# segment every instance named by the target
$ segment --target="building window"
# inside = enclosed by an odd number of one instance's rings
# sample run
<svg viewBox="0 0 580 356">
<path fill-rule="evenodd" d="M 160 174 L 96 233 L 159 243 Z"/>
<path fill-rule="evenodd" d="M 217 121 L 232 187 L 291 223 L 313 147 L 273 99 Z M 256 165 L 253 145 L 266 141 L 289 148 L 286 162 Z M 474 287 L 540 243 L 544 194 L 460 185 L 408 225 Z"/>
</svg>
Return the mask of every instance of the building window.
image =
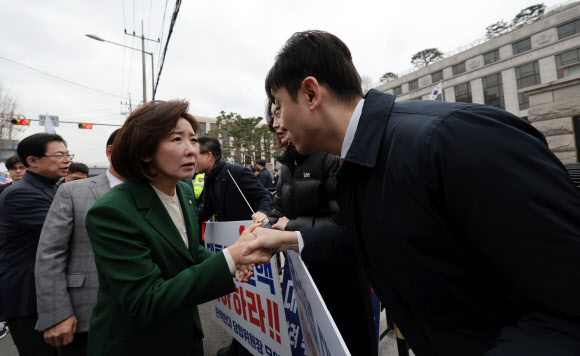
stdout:
<svg viewBox="0 0 580 356">
<path fill-rule="evenodd" d="M 436 83 L 442 80 L 443 80 L 443 72 L 441 71 L 437 71 L 439 72 L 432 73 L 432 83 Z"/>
<path fill-rule="evenodd" d="M 499 53 L 499 49 L 494 50 L 485 54 L 484 55 L 484 65 L 490 64 L 496 62 L 500 59 Z"/>
<path fill-rule="evenodd" d="M 516 77 L 517 83 L 517 88 L 520 89 L 539 84 L 541 83 L 540 79 L 539 64 L 536 60 L 536 62 L 529 63 L 515 68 Z M 519 92 L 519 104 L 520 110 L 524 110 L 529 108 L 529 97 Z"/>
<path fill-rule="evenodd" d="M 200 127 L 200 131 L 201 135 L 205 134 L 206 132 L 206 123 L 204 122 L 199 122 Z"/>
<path fill-rule="evenodd" d="M 398 87 L 393 88 L 393 93 L 394 95 L 398 95 L 402 94 L 402 86 L 398 86 Z"/>
<path fill-rule="evenodd" d="M 210 130 L 218 129 L 217 128 L 217 123 L 210 123 Z"/>
<path fill-rule="evenodd" d="M 514 43 L 512 44 L 513 52 L 514 55 L 527 51 L 531 49 L 531 40 L 528 36 L 528 38 L 522 40 Z"/>
<path fill-rule="evenodd" d="M 418 79 L 410 82 L 409 83 L 409 91 L 415 90 L 419 88 Z"/>
<path fill-rule="evenodd" d="M 230 138 L 227 134 L 225 130 L 223 130 L 222 133 L 223 140 L 225 145 L 230 145 Z"/>
<path fill-rule="evenodd" d="M 462 63 L 452 66 L 453 75 L 457 75 L 466 72 L 466 69 L 465 62 L 462 62 Z"/>
<path fill-rule="evenodd" d="M 422 97 L 420 96 L 412 99 L 409 100 L 422 100 Z"/>
<path fill-rule="evenodd" d="M 498 73 L 482 78 L 483 82 L 484 100 L 484 104 L 497 107 L 504 109 L 504 100 L 501 73 Z"/>
<path fill-rule="evenodd" d="M 558 37 L 558 39 L 562 39 L 573 35 L 580 32 L 580 19 L 576 20 L 557 27 Z"/>
<path fill-rule="evenodd" d="M 567 76 L 576 74 L 577 68 L 575 68 L 579 66 L 575 66 L 569 67 L 573 64 L 580 62 L 580 47 L 560 54 L 555 56 L 556 60 L 556 64 L 558 72 L 558 79 L 560 79 Z"/>
<path fill-rule="evenodd" d="M 456 86 L 454 87 L 455 95 L 455 101 L 457 102 L 472 103 L 472 96 L 471 92 L 470 83 L 468 82 Z"/>
</svg>

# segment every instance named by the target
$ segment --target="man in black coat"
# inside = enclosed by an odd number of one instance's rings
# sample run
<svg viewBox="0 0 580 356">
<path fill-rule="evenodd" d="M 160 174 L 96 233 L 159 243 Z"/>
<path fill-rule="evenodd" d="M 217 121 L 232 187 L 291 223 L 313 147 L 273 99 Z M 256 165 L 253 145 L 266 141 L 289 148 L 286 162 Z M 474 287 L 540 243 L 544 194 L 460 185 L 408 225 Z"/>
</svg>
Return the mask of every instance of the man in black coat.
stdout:
<svg viewBox="0 0 580 356">
<path fill-rule="evenodd" d="M 258 178 L 261 184 L 266 188 L 273 188 L 274 186 L 272 177 L 269 171 L 266 167 L 266 161 L 263 159 L 259 159 L 256 163 L 257 167 L 259 171 L 258 176 Z"/>
<path fill-rule="evenodd" d="M 429 101 L 395 102 L 394 96 L 371 89 L 363 99 L 360 81 L 347 46 L 335 36 L 321 31 L 309 31 L 294 34 L 279 54 L 266 79 L 267 92 L 280 108 L 283 122 L 294 145 L 303 154 L 325 150 L 345 159 L 337 174 L 337 199 L 347 226 L 304 230 L 299 233 L 256 229 L 255 246 L 264 246 L 279 250 L 303 240 L 315 245 L 328 246 L 328 252 L 344 258 L 358 254 L 376 292 L 416 354 L 420 355 L 579 355 L 580 349 L 580 195 L 561 163 L 550 150 L 542 134 L 525 121 L 505 111 L 483 105 Z M 306 258 L 309 252 L 307 243 L 301 254 Z"/>
<path fill-rule="evenodd" d="M 67 174 L 71 157 L 63 139 L 55 134 L 38 133 L 23 139 L 17 147 L 18 156 L 27 169 L 22 179 L 7 188 L 0 196 L 0 315 L 6 318 L 13 338 L 20 355 L 32 355 L 39 356 L 56 354 L 56 349 L 46 344 L 41 333 L 35 330 L 37 316 L 35 278 L 34 273 L 36 252 L 41 231 L 47 214 L 57 190 L 56 182 Z"/>
</svg>

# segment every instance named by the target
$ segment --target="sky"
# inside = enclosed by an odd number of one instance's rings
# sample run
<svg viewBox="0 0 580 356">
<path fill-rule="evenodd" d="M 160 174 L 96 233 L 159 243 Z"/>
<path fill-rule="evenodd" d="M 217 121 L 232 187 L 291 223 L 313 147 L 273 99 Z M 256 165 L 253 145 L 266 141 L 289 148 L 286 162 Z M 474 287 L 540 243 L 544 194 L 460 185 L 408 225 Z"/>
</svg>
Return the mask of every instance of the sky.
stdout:
<svg viewBox="0 0 580 356">
<path fill-rule="evenodd" d="M 401 73 L 411 68 L 410 59 L 415 52 L 434 47 L 447 53 L 484 37 L 486 26 L 501 20 L 509 21 L 522 9 L 537 4 L 539 0 L 511 0 L 367 1 L 321 0 L 317 1 L 247 0 L 200 1 L 184 0 L 181 5 L 169 43 L 156 95 L 159 100 L 184 99 L 190 101 L 190 111 L 193 115 L 216 117 L 221 111 L 238 113 L 245 117 L 264 116 L 265 107 L 264 78 L 274 61 L 276 53 L 293 33 L 311 29 L 324 30 L 335 34 L 349 46 L 356 67 L 363 78 L 376 83 L 384 72 Z M 156 81 L 175 6 L 175 0 L 114 0 L 84 1 L 28 0 L 22 1 L 0 0 L 0 85 L 18 104 L 17 113 L 36 121 L 39 115 L 57 115 L 61 121 L 114 125 L 122 125 L 129 111 L 129 96 L 133 110 L 142 100 L 142 61 L 140 52 L 88 38 L 84 34 L 93 34 L 106 40 L 141 49 L 141 39 L 126 35 L 125 31 L 141 36 L 142 20 L 144 37 L 162 42 L 145 41 L 145 51 L 153 53 Z M 106 140 L 116 126 L 95 125 L 92 130 L 79 130 L 76 124 L 61 123 L 56 132 L 64 137 L 77 162 L 100 166 L 108 164 L 105 154 Z M 44 130 L 37 121 L 13 137 L 19 139 Z M 146 54 L 147 100 L 151 100 L 151 58 Z M 545 0 L 547 8 L 570 2 Z"/>
</svg>

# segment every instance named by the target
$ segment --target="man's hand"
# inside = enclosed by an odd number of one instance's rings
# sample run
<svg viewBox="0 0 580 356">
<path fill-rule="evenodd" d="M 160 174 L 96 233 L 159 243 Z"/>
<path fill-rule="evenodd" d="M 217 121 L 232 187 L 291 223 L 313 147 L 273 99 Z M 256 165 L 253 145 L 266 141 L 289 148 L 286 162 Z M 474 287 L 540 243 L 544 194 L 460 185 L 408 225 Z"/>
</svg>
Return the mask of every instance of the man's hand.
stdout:
<svg viewBox="0 0 580 356">
<path fill-rule="evenodd" d="M 252 231 L 256 238 L 245 247 L 242 252 L 245 255 L 251 255 L 263 249 L 268 250 L 273 252 L 277 252 L 289 250 L 293 250 L 299 253 L 298 244 L 298 240 L 296 232 L 292 231 L 283 231 L 259 228 L 254 228 Z"/>
<path fill-rule="evenodd" d="M 46 342 L 52 346 L 56 347 L 60 347 L 69 344 L 73 341 L 76 330 L 77 322 L 75 315 L 73 315 L 61 322 L 51 327 L 44 332 L 44 338 Z"/>
<path fill-rule="evenodd" d="M 277 223 L 272 226 L 272 229 L 281 230 L 281 231 L 285 231 L 286 226 L 290 220 L 286 217 L 285 216 L 278 219 Z"/>
<path fill-rule="evenodd" d="M 250 280 L 253 273 L 253 268 L 254 266 L 255 265 L 251 264 L 247 266 L 243 265 L 236 265 L 236 268 L 235 277 L 238 282 L 247 282 Z"/>
<path fill-rule="evenodd" d="M 231 255 L 236 265 L 244 265 L 269 263 L 272 253 L 271 251 L 264 249 L 253 249 L 251 253 L 243 255 L 242 250 L 251 242 L 257 238 L 251 233 L 262 223 L 254 223 L 244 230 L 236 243 L 227 248 Z"/>
<path fill-rule="evenodd" d="M 268 218 L 264 213 L 260 212 L 256 212 L 251 216 L 253 223 L 257 223 L 262 222 L 265 220 L 268 220 Z"/>
</svg>

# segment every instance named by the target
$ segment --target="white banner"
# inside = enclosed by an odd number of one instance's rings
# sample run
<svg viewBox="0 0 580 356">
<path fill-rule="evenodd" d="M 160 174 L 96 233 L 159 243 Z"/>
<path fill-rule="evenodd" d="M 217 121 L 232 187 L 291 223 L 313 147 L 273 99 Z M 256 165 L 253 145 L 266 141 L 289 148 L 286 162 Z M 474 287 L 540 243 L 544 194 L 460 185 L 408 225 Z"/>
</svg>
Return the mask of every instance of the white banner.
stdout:
<svg viewBox="0 0 580 356">
<path fill-rule="evenodd" d="M 300 256 L 295 251 L 288 251 L 286 263 L 288 263 L 291 271 L 295 297 L 298 302 L 298 306 L 303 335 L 305 340 L 306 351 L 308 355 L 325 356 L 335 356 L 350 355 L 346 345 L 323 301 L 321 296 Z M 353 329 L 358 326 L 352 325 Z"/>
<path fill-rule="evenodd" d="M 236 292 L 227 295 L 212 301 L 213 313 L 213 319 L 234 337 L 249 351 L 254 355 L 281 356 L 291 356 L 290 347 L 280 283 L 275 258 L 272 258 L 269 265 L 256 266 L 251 281 L 247 283 L 236 282 Z M 204 239 L 208 249 L 217 252 L 235 243 L 244 229 L 251 225 L 252 221 L 226 222 L 208 223 L 204 228 Z"/>
</svg>

